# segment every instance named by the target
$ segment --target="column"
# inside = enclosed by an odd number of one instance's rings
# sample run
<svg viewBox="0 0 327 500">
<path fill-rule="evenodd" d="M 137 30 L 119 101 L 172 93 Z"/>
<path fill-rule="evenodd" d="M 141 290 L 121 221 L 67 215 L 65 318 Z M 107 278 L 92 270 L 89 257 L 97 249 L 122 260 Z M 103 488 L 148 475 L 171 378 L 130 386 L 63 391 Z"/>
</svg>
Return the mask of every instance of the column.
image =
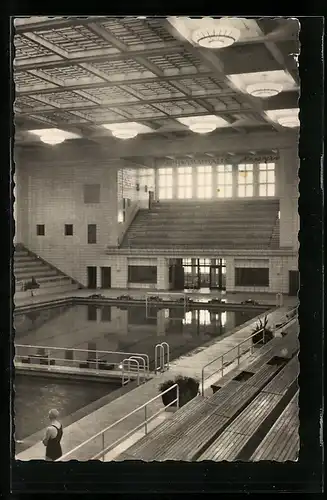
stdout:
<svg viewBox="0 0 327 500">
<path fill-rule="evenodd" d="M 235 273 L 234 266 L 235 268 L 234 262 L 234 258 L 232 257 L 227 257 L 225 258 L 226 262 L 226 292 L 229 292 L 234 291 L 235 287 Z"/>
<path fill-rule="evenodd" d="M 127 257 L 121 256 L 117 256 L 115 261 L 113 257 L 112 266 L 112 288 L 119 288 L 126 289 L 128 285 L 128 261 Z"/>
<path fill-rule="evenodd" d="M 296 148 L 280 150 L 280 158 L 277 170 L 277 190 L 280 200 L 280 247 L 290 247 L 297 251 L 299 246 L 298 237 L 299 225 L 298 202 L 298 171 L 299 161 Z"/>
<path fill-rule="evenodd" d="M 158 257 L 157 262 L 157 289 L 162 291 L 169 290 L 169 259 L 162 257 Z"/>
</svg>

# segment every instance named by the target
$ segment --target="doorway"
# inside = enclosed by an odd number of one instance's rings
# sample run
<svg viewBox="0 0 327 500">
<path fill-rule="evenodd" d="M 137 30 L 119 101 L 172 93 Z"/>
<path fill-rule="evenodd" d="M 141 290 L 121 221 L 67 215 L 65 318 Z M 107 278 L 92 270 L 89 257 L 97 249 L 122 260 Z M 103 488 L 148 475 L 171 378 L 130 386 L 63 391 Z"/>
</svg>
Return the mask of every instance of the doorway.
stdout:
<svg viewBox="0 0 327 500">
<path fill-rule="evenodd" d="M 101 288 L 103 289 L 107 289 L 111 288 L 111 267 L 101 267 Z"/>
<path fill-rule="evenodd" d="M 216 264 L 211 265 L 210 268 L 210 289 L 225 290 L 226 288 L 226 265 L 224 260 L 222 259 L 216 259 Z"/>
<path fill-rule="evenodd" d="M 90 289 L 96 289 L 97 287 L 97 268 L 94 266 L 88 266 L 87 269 L 87 288 Z"/>
<path fill-rule="evenodd" d="M 300 271 L 289 271 L 289 296 L 297 296 L 300 285 L 299 272 Z"/>
</svg>

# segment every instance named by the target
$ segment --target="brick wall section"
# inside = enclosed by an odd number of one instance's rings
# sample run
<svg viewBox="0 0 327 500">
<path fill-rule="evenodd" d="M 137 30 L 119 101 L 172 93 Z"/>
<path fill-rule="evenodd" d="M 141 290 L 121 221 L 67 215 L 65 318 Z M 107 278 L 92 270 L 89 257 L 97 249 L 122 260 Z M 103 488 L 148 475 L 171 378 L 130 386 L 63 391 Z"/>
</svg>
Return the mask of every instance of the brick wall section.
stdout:
<svg viewBox="0 0 327 500">
<path fill-rule="evenodd" d="M 116 169 L 109 168 L 105 165 L 73 166 L 57 166 L 53 167 L 29 164 L 16 167 L 19 181 L 19 199 L 17 206 L 17 240 L 23 243 L 32 251 L 65 273 L 86 286 L 87 274 L 86 266 L 107 265 L 108 259 L 104 253 L 107 245 L 113 245 L 117 240 L 117 197 Z M 84 204 L 84 184 L 97 184 L 101 184 L 100 197 L 100 204 Z M 97 244 L 91 244 L 87 243 L 87 224 L 97 224 Z M 73 224 L 74 236 L 64 236 L 64 224 Z M 36 236 L 36 224 L 45 224 L 45 236 Z"/>
</svg>

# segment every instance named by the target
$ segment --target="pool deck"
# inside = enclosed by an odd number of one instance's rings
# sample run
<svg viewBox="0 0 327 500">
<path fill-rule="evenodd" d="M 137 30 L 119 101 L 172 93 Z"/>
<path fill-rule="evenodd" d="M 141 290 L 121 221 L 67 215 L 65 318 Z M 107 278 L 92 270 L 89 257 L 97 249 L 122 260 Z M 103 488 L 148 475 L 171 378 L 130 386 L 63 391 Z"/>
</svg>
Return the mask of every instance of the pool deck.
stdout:
<svg viewBox="0 0 327 500">
<path fill-rule="evenodd" d="M 60 294 L 45 294 L 34 296 L 30 296 L 22 298 L 14 298 L 14 303 L 16 307 L 38 304 L 44 302 L 50 302 L 62 299 L 68 299 L 72 297 L 77 297 L 84 298 L 96 293 L 96 294 L 100 294 L 107 298 L 115 298 L 120 295 L 127 294 L 134 298 L 144 298 L 147 293 L 152 293 L 155 295 L 159 293 L 157 289 L 116 289 L 112 288 L 105 290 L 100 289 L 94 290 L 86 289 L 82 289 L 64 292 Z M 208 297 L 213 298 L 221 298 L 225 299 L 229 302 L 239 303 L 250 298 L 259 302 L 262 304 L 276 304 L 276 294 L 249 292 L 238 292 L 232 293 L 216 290 L 203 289 L 201 290 L 193 291 L 189 290 L 185 292 L 187 294 L 199 299 Z M 283 295 L 283 305 L 293 305 L 297 303 L 297 298 Z M 184 292 L 176 292 L 167 290 L 166 294 L 180 293 L 184 293 Z"/>
<path fill-rule="evenodd" d="M 232 348 L 236 346 L 251 335 L 255 320 L 251 320 L 244 325 L 221 337 L 208 346 L 202 346 L 170 363 L 170 370 L 157 375 L 146 383 L 137 387 L 130 392 L 101 407 L 65 428 L 63 442 L 63 452 L 66 453 L 129 413 L 159 394 L 159 386 L 163 381 L 173 378 L 177 375 L 191 376 L 200 379 L 203 365 L 222 355 Z M 108 433 L 107 439 L 113 442 L 141 423 L 144 417 L 144 410 L 134 415 Z M 293 297 L 287 297 L 288 301 L 283 307 L 274 310 L 267 315 L 269 325 L 275 326 L 285 315 L 289 309 L 297 304 L 297 299 Z M 39 442 L 17 455 L 16 460 L 44 459 L 44 445 Z M 101 449 L 101 442 L 95 442 L 82 449 L 83 453 L 73 458 L 83 460 L 93 455 Z M 148 416 L 152 415 L 164 407 L 159 397 L 148 409 Z M 231 294 L 235 302 L 237 295 L 259 299 L 255 294 Z M 206 373 L 209 377 L 218 367 L 213 365 Z M 206 383 L 207 388 L 213 382 L 213 378 L 209 378 Z M 83 297 L 91 292 L 83 290 Z M 117 293 L 110 290 L 113 297 Z M 219 379 L 219 375 L 215 374 L 216 379 Z M 53 294 L 49 298 L 54 299 Z M 39 296 L 34 298 L 40 300 Z"/>
</svg>

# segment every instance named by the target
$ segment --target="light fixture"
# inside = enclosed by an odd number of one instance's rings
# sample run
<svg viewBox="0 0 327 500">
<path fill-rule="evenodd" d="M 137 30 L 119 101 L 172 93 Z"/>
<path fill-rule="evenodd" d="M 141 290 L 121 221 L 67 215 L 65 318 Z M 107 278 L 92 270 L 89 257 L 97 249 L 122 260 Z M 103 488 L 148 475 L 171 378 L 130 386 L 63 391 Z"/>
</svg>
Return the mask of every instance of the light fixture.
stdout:
<svg viewBox="0 0 327 500">
<path fill-rule="evenodd" d="M 228 20 L 215 20 L 211 18 L 203 18 L 201 21 L 202 27 L 193 31 L 191 36 L 194 43 L 206 48 L 217 49 L 227 47 L 235 43 L 240 38 L 240 31 L 232 26 Z"/>
<path fill-rule="evenodd" d="M 196 133 L 203 134 L 209 133 L 213 131 L 219 127 L 225 127 L 229 125 L 227 121 L 222 118 L 215 115 L 201 115 L 199 116 L 177 118 L 178 121 L 189 128 L 192 131 Z"/>
<path fill-rule="evenodd" d="M 293 115 L 289 115 L 291 116 L 283 116 L 279 118 L 277 120 L 280 125 L 284 127 L 294 128 L 299 126 L 300 124 L 298 117 L 299 116 Z"/>
<path fill-rule="evenodd" d="M 66 138 L 62 137 L 54 137 L 56 136 L 51 137 L 46 135 L 42 136 L 40 136 L 40 140 L 45 143 L 51 145 L 56 145 L 64 142 Z"/>
<path fill-rule="evenodd" d="M 283 85 L 278 83 L 266 81 L 262 81 L 262 82 L 254 84 L 248 85 L 246 88 L 247 93 L 248 93 L 254 97 L 263 98 L 267 98 L 275 96 L 280 93 L 283 89 Z"/>
<path fill-rule="evenodd" d="M 135 122 L 126 122 L 122 123 L 120 122 L 118 123 L 101 124 L 103 125 L 101 126 L 109 130 L 114 137 L 121 139 L 131 139 L 135 137 L 139 134 L 147 133 L 152 132 L 152 129 L 146 125 Z"/>
<path fill-rule="evenodd" d="M 135 137 L 138 135 L 138 131 L 131 129 L 115 129 L 117 130 L 112 130 L 112 135 L 117 138 L 122 139 L 130 139 Z"/>
<path fill-rule="evenodd" d="M 194 132 L 196 133 L 203 134 L 209 133 L 213 131 L 217 128 L 217 125 L 214 123 L 199 122 L 195 122 L 195 123 L 189 125 L 189 129 Z"/>
<path fill-rule="evenodd" d="M 80 136 L 75 133 L 69 132 L 68 131 L 55 128 L 51 128 L 49 129 L 45 129 L 29 130 L 30 133 L 37 135 L 42 142 L 49 145 L 55 145 L 63 143 L 66 139 L 70 139 L 79 138 Z"/>
</svg>

